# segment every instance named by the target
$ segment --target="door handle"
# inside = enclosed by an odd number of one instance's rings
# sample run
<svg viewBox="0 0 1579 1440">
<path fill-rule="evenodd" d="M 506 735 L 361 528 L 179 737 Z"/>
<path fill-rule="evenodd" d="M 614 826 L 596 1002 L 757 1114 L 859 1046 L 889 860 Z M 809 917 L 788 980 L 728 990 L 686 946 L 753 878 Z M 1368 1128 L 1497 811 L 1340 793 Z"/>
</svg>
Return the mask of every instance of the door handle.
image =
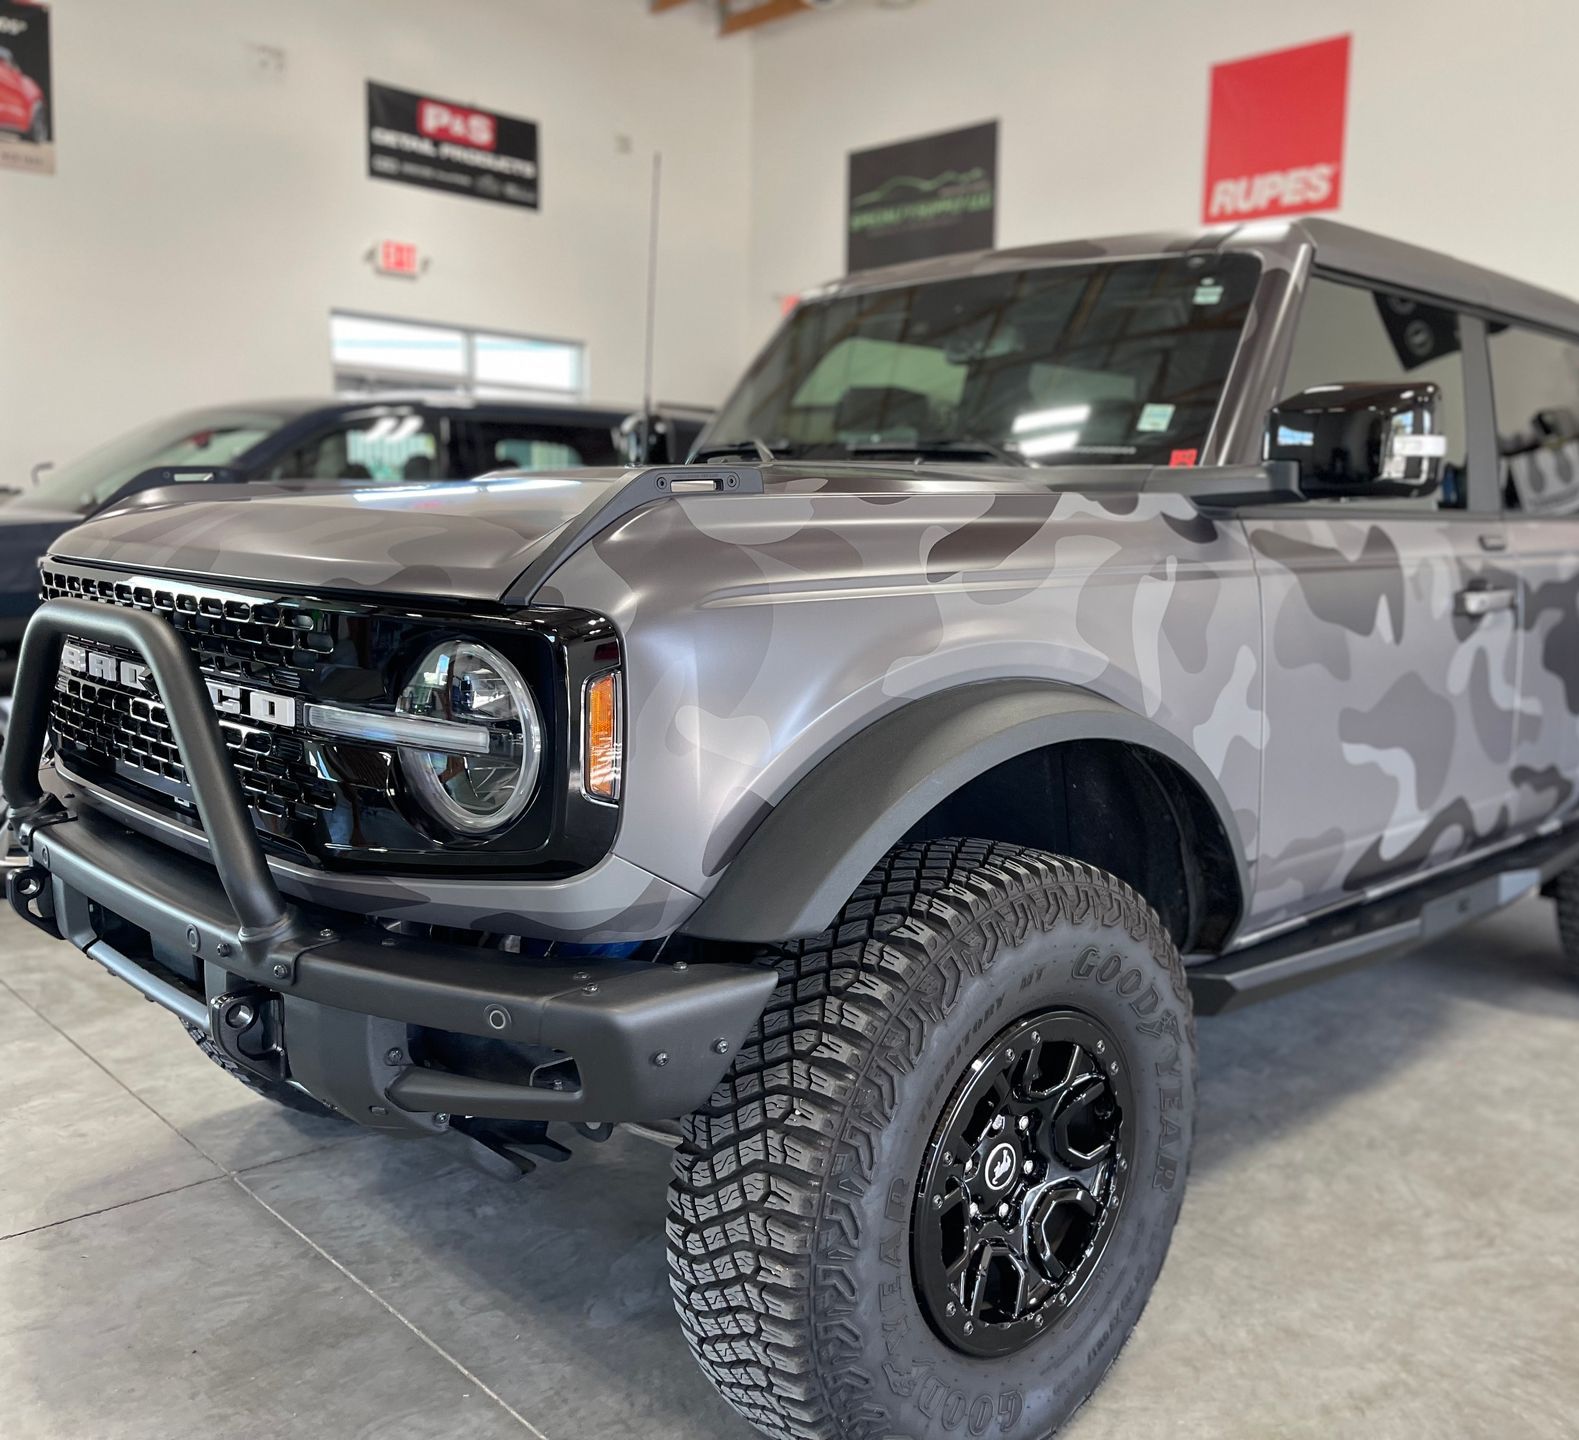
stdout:
<svg viewBox="0 0 1579 1440">
<path fill-rule="evenodd" d="M 1457 592 L 1455 599 L 1455 610 L 1457 614 L 1472 618 L 1481 618 L 1495 611 L 1513 609 L 1515 602 L 1515 594 L 1512 588 L 1472 586 Z"/>
</svg>

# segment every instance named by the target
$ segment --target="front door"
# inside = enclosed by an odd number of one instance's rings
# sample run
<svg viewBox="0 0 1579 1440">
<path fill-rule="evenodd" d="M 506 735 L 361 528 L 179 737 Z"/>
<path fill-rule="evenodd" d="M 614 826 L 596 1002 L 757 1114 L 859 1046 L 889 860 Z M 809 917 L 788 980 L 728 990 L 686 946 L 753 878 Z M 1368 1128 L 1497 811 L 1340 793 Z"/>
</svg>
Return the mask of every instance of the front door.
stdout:
<svg viewBox="0 0 1579 1440">
<path fill-rule="evenodd" d="M 1265 717 L 1261 835 L 1250 930 L 1260 929 L 1439 866 L 1504 837 L 1512 822 L 1514 722 L 1518 705 L 1517 592 L 1485 447 L 1469 445 L 1465 348 L 1481 345 L 1481 325 L 1436 305 L 1319 277 L 1307 289 L 1284 393 L 1343 381 L 1430 382 L 1440 387 L 1448 456 L 1439 493 L 1410 501 L 1308 501 L 1247 518 L 1247 529 L 1262 589 Z M 1483 385 L 1484 364 L 1468 368 Z"/>
<path fill-rule="evenodd" d="M 1526 828 L 1569 819 L 1579 810 L 1579 342 L 1513 325 L 1497 325 L 1488 337 L 1503 492 L 1513 563 L 1521 581 L 1520 713 L 1515 771 L 1517 823 Z"/>
</svg>

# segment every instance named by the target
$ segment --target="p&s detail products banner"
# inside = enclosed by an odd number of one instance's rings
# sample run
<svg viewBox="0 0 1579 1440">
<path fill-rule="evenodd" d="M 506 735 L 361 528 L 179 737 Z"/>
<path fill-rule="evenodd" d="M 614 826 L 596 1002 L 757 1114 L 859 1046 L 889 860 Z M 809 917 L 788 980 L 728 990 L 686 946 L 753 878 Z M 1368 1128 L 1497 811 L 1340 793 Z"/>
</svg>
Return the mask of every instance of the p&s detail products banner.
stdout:
<svg viewBox="0 0 1579 1440">
<path fill-rule="evenodd" d="M 848 268 L 853 272 L 912 260 L 992 247 L 995 241 L 998 138 L 997 121 L 850 154 L 847 241 Z"/>
<path fill-rule="evenodd" d="M 55 170 L 51 68 L 50 13 L 46 6 L 0 0 L 0 168 L 52 175 Z"/>
<path fill-rule="evenodd" d="M 1333 209 L 1340 205 L 1351 37 L 1345 36 L 1214 66 L 1211 73 L 1211 100 L 1203 210 L 1204 222 L 1213 225 Z"/>
<path fill-rule="evenodd" d="M 368 172 L 370 176 L 533 210 L 540 208 L 539 136 L 537 123 L 371 82 L 368 86 Z"/>
</svg>

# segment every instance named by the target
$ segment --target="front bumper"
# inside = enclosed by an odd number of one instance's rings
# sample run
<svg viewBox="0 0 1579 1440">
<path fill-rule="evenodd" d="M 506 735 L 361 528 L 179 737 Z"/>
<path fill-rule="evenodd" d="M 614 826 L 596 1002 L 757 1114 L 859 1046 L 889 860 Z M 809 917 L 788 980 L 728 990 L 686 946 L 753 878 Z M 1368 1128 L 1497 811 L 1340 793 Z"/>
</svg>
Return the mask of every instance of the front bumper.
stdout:
<svg viewBox="0 0 1579 1440">
<path fill-rule="evenodd" d="M 209 1036 L 236 1062 L 270 1079 L 290 1081 L 354 1119 L 381 1129 L 441 1130 L 450 1117 L 601 1122 L 670 1119 L 698 1107 L 716 1084 L 775 986 L 774 972 L 747 966 L 663 964 L 595 954 L 568 961 L 539 960 L 398 933 L 340 911 L 287 904 L 277 890 L 241 797 L 194 659 L 159 616 L 58 599 L 41 607 L 23 640 L 14 717 L 0 764 L 11 819 L 27 862 L 7 874 L 7 898 L 24 919 L 62 937 Z M 38 774 L 60 645 L 67 634 L 134 649 L 144 658 L 166 708 L 211 849 L 212 866 L 190 858 L 89 809 L 73 815 L 39 787 Z M 546 1051 L 564 1054 L 553 1089 L 522 1079 L 520 1057 Z M 468 1053 L 467 1063 L 421 1064 L 425 1037 L 468 1037 L 491 1044 L 437 1047 L 447 1057 Z"/>
</svg>

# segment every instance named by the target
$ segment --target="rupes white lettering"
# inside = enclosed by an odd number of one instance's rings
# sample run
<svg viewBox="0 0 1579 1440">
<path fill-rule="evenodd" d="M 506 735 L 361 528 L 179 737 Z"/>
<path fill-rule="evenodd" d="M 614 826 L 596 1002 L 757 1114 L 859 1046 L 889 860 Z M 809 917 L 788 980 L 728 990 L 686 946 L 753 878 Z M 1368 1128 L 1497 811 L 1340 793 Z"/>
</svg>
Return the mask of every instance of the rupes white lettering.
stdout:
<svg viewBox="0 0 1579 1440">
<path fill-rule="evenodd" d="M 1334 164 L 1323 164 L 1219 180 L 1213 185 L 1208 211 L 1208 219 L 1232 219 L 1281 207 L 1320 205 L 1331 198 L 1339 168 Z"/>
</svg>

